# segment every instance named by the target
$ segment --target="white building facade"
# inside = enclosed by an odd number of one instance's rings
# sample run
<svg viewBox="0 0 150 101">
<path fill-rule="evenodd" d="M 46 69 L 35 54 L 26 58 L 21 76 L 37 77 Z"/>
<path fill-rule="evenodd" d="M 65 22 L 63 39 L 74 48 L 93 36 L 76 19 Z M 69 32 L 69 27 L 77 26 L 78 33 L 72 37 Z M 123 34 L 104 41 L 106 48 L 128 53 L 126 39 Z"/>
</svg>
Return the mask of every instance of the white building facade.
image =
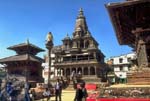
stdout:
<svg viewBox="0 0 150 101">
<path fill-rule="evenodd" d="M 107 60 L 110 61 L 111 61 L 111 65 L 113 69 L 115 76 L 115 82 L 118 83 L 126 83 L 127 81 L 127 73 L 132 70 L 130 69 L 133 68 L 132 65 L 131 59 L 132 60 L 136 59 L 136 53 L 134 52 L 132 53 L 130 53 L 118 56 L 111 57 Z"/>
</svg>

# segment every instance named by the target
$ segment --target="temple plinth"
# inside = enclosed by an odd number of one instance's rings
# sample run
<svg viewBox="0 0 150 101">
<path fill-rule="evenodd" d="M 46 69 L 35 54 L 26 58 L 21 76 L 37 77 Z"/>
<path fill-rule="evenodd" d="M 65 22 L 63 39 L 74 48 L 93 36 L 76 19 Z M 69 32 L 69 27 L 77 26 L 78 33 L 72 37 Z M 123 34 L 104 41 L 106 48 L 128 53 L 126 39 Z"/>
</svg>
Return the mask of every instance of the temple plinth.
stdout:
<svg viewBox="0 0 150 101">
<path fill-rule="evenodd" d="M 127 0 L 127 1 L 116 3 L 110 3 L 106 5 L 114 28 L 115 29 L 117 38 L 120 45 L 127 45 L 131 47 L 136 51 L 137 55 L 137 61 L 139 69 L 143 71 L 143 72 L 140 71 L 140 73 L 144 73 L 146 72 L 146 74 L 150 73 L 150 15 L 149 17 L 150 11 L 150 0 Z M 150 76 L 146 75 L 141 76 L 148 79 L 145 80 L 143 81 L 150 82 Z M 139 74 L 134 74 L 135 77 Z M 137 77 L 138 78 L 139 76 L 138 75 Z M 135 80 L 130 80 L 133 81 Z M 142 79 L 141 80 L 142 82 Z"/>
</svg>

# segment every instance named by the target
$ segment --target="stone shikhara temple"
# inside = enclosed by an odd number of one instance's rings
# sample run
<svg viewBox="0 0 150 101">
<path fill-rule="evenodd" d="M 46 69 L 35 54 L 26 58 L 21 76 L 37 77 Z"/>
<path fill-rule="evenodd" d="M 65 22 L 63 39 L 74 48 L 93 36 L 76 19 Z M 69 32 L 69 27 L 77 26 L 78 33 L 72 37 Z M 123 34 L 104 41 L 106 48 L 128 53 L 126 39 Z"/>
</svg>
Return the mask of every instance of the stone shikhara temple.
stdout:
<svg viewBox="0 0 150 101">
<path fill-rule="evenodd" d="M 142 83 L 146 84 L 150 84 L 150 14 L 150 0 L 128 0 L 124 2 L 114 3 L 110 3 L 106 5 L 114 28 L 116 32 L 116 34 L 119 44 L 123 45 L 127 45 L 131 47 L 136 51 L 137 57 L 138 72 L 134 73 L 133 74 L 128 76 L 128 83 L 136 83 L 142 84 Z"/>
<path fill-rule="evenodd" d="M 64 43 L 60 46 L 55 46 L 53 49 L 53 50 L 55 54 L 55 58 L 56 58 L 54 66 L 57 71 L 62 71 L 61 74 L 61 75 L 66 77 L 70 76 L 73 71 L 76 73 L 81 73 L 83 78 L 87 78 L 94 77 L 95 79 L 101 76 L 102 74 L 101 69 L 103 69 L 105 68 L 104 57 L 105 57 L 104 55 L 98 47 L 98 43 L 97 42 L 92 35 L 88 29 L 85 16 L 84 17 L 83 11 L 81 8 L 77 17 L 75 25 L 75 28 L 71 39 L 68 35 L 62 40 L 63 42 Z"/>
</svg>

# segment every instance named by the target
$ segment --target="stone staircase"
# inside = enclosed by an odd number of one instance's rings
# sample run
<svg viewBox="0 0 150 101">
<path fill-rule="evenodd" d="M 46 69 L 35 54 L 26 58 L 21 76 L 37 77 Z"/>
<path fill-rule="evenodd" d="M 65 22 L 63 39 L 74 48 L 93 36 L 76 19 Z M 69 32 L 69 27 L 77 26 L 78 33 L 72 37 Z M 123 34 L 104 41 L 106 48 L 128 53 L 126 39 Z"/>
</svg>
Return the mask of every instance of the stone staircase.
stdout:
<svg viewBox="0 0 150 101">
<path fill-rule="evenodd" d="M 97 76 L 85 76 L 87 77 L 82 77 L 82 78 L 85 82 L 86 83 L 93 83 L 97 84 L 101 82 L 101 79 L 96 77 Z"/>
<path fill-rule="evenodd" d="M 100 83 L 100 78 L 98 78 L 94 76 L 87 76 L 85 77 L 86 76 L 79 78 L 78 79 L 73 81 L 71 80 L 69 84 L 65 90 L 75 90 L 77 82 L 78 83 L 82 83 L 83 82 L 87 84 L 95 84 L 99 85 Z"/>
</svg>

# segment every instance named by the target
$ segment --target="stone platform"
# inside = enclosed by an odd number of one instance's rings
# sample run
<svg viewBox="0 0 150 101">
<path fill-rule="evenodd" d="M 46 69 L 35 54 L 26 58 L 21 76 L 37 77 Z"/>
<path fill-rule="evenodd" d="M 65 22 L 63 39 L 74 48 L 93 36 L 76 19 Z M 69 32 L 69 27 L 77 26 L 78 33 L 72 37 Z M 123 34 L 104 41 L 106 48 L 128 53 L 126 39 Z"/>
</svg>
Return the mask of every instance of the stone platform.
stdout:
<svg viewBox="0 0 150 101">
<path fill-rule="evenodd" d="M 150 85 L 134 85 L 120 84 L 116 84 L 118 85 L 113 85 L 109 87 L 106 87 L 104 91 L 103 96 L 107 97 L 120 98 L 148 98 L 148 99 L 150 98 L 149 93 L 150 95 Z"/>
<path fill-rule="evenodd" d="M 133 73 L 129 75 L 128 74 L 127 80 L 128 85 L 129 84 L 140 85 L 150 85 L 150 69 L 148 68 L 146 69 L 140 70 Z"/>
</svg>

